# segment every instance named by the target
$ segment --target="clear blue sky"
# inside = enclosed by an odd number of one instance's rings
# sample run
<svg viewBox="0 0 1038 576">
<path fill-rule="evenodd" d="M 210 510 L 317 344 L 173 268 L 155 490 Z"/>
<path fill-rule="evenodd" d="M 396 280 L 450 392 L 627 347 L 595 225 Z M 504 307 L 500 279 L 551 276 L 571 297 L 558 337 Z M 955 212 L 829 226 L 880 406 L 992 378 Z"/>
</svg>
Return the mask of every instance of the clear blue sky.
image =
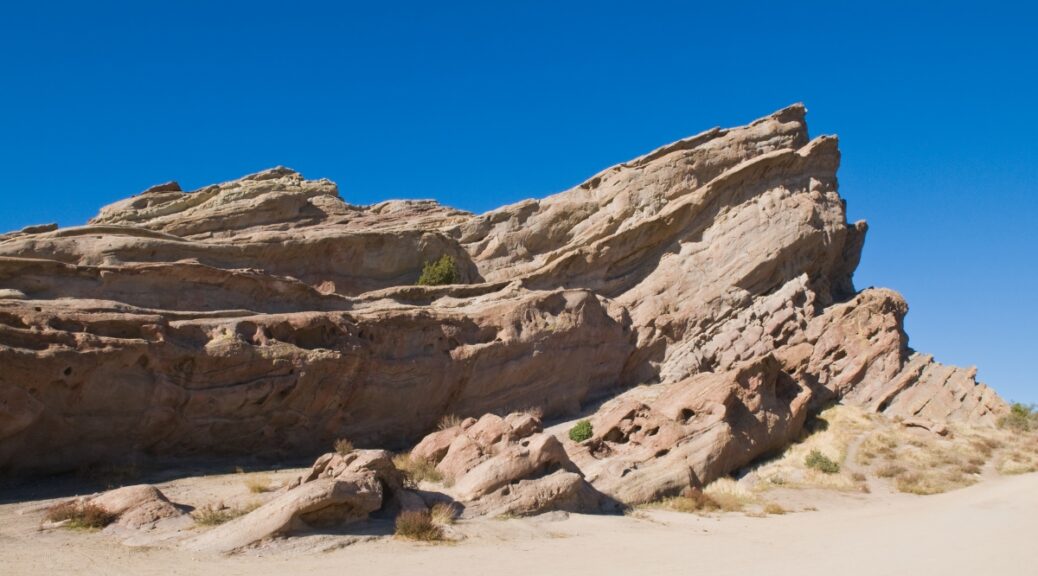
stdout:
<svg viewBox="0 0 1038 576">
<path fill-rule="evenodd" d="M 980 377 L 1009 398 L 1038 403 L 1036 313 L 1038 225 L 1038 13 L 1031 2 L 860 3 L 850 9 L 831 1 L 814 3 L 711 3 L 505 2 L 293 2 L 278 6 L 264 2 L 5 2 L 0 9 L 0 230 L 40 223 L 81 224 L 107 203 L 173 178 L 189 189 L 280 164 L 337 182 L 346 201 L 363 204 L 390 198 L 432 198 L 473 212 L 566 189 L 607 166 L 715 125 L 738 125 L 799 100 L 807 104 L 812 134 L 838 133 L 844 155 L 839 179 L 852 219 L 866 218 L 872 224 L 856 284 L 892 287 L 904 293 L 911 305 L 908 326 L 913 346 L 949 363 L 980 366 Z"/>
</svg>

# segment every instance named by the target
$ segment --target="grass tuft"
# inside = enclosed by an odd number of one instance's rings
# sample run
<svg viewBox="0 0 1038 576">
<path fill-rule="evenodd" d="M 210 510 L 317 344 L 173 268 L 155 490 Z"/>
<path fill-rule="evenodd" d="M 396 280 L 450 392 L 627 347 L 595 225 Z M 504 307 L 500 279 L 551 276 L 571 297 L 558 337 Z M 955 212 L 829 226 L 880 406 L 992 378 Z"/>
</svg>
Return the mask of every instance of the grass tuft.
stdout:
<svg viewBox="0 0 1038 576">
<path fill-rule="evenodd" d="M 395 535 L 403 538 L 420 541 L 438 541 L 443 540 L 444 535 L 441 527 L 434 523 L 432 515 L 427 511 L 403 511 L 397 517 L 395 523 Z"/>
<path fill-rule="evenodd" d="M 94 504 L 71 501 L 57 504 L 47 510 L 45 518 L 51 522 L 57 522 L 68 521 L 65 527 L 79 529 L 100 529 L 110 524 L 116 520 L 117 516 L 109 512 L 101 506 Z"/>
<path fill-rule="evenodd" d="M 404 473 L 405 479 L 408 486 L 417 487 L 422 481 L 441 482 L 444 480 L 443 474 L 438 470 L 433 462 L 429 460 L 421 458 L 413 457 L 408 453 L 394 455 L 393 462 L 397 469 Z"/>
<path fill-rule="evenodd" d="M 251 493 L 259 494 L 269 492 L 275 490 L 269 478 L 261 475 L 252 477 L 245 480 L 245 485 Z"/>
<path fill-rule="evenodd" d="M 334 444 L 334 449 L 336 453 L 342 456 L 348 455 L 350 453 L 355 449 L 353 443 L 349 440 L 345 438 L 339 438 Z"/>
<path fill-rule="evenodd" d="M 440 418 L 437 426 L 439 430 L 446 430 L 460 425 L 462 421 L 460 417 L 455 414 L 446 414 Z"/>
</svg>

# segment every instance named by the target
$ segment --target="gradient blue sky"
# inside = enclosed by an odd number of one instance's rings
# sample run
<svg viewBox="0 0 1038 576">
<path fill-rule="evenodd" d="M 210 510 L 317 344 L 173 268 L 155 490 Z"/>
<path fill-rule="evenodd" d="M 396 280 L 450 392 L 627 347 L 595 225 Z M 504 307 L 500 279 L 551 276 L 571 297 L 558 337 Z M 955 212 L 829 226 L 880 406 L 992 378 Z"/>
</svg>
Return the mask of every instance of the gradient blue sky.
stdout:
<svg viewBox="0 0 1038 576">
<path fill-rule="evenodd" d="M 837 133 L 842 147 L 841 189 L 852 219 L 866 218 L 871 226 L 856 284 L 897 288 L 911 304 L 907 325 L 913 347 L 951 363 L 979 366 L 979 375 L 1009 399 L 1038 403 L 1035 371 L 1038 279 L 1038 144 L 1038 11 L 1028 2 L 863 3 L 843 8 L 841 2 L 793 3 L 591 2 L 292 2 L 101 2 L 4 2 L 0 7 L 0 230 L 53 221 L 66 225 L 82 224 L 102 205 L 173 178 L 189 189 L 280 164 L 337 182 L 346 201 L 363 204 L 390 198 L 429 198 L 474 211 L 566 189 L 607 166 L 710 127 L 741 124 L 794 102 L 805 102 L 812 134 Z"/>
</svg>

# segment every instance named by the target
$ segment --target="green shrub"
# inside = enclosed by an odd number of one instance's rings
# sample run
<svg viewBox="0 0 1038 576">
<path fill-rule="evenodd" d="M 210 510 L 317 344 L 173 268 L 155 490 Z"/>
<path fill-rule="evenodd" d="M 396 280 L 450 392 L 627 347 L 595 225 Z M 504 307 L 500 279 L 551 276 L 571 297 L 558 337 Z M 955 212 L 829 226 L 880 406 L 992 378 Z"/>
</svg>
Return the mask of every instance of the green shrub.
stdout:
<svg viewBox="0 0 1038 576">
<path fill-rule="evenodd" d="M 805 465 L 809 468 L 821 471 L 826 474 L 833 474 L 839 472 L 840 468 L 839 464 L 829 458 L 817 449 L 811 451 L 805 460 Z"/>
<path fill-rule="evenodd" d="M 1010 409 L 1010 413 L 1000 419 L 999 424 L 1002 428 L 1018 431 L 1026 432 L 1038 427 L 1038 413 L 1033 406 L 1029 406 L 1021 403 L 1013 403 Z"/>
<path fill-rule="evenodd" d="M 451 284 L 457 283 L 459 279 L 454 260 L 450 255 L 445 255 L 434 262 L 426 262 L 418 281 L 418 285 L 433 286 Z"/>
<path fill-rule="evenodd" d="M 582 442 L 592 437 L 593 433 L 591 422 L 585 419 L 577 422 L 569 431 L 569 438 L 575 442 Z"/>
</svg>

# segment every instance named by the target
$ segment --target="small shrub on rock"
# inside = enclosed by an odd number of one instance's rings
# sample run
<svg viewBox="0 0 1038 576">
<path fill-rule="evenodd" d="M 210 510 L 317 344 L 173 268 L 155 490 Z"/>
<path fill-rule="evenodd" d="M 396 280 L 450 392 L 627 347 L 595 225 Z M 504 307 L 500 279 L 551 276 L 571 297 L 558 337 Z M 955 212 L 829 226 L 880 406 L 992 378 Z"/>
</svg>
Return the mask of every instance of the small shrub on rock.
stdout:
<svg viewBox="0 0 1038 576">
<path fill-rule="evenodd" d="M 340 438 L 335 442 L 334 447 L 335 452 L 340 455 L 344 456 L 350 453 L 354 450 L 354 444 L 349 440 L 344 438 Z"/>
<path fill-rule="evenodd" d="M 447 414 L 440 418 L 438 425 L 438 430 L 446 430 L 452 428 L 461 424 L 462 420 L 460 417 L 454 414 Z"/>
<path fill-rule="evenodd" d="M 829 458 L 820 451 L 816 449 L 811 451 L 805 459 L 805 464 L 808 468 L 817 470 L 826 474 L 834 474 L 839 472 L 840 468 L 839 464 Z"/>
<path fill-rule="evenodd" d="M 453 284 L 457 283 L 459 279 L 454 260 L 450 255 L 445 255 L 434 262 L 426 262 L 418 281 L 418 285 L 433 286 Z"/>
<path fill-rule="evenodd" d="M 405 483 L 410 487 L 416 487 L 423 481 L 440 482 L 444 480 L 442 473 L 437 469 L 435 463 L 425 459 L 413 457 L 409 454 L 398 454 L 393 459 L 394 466 L 404 474 L 405 478 Z"/>
<path fill-rule="evenodd" d="M 570 429 L 568 434 L 570 439 L 575 442 L 584 442 L 593 436 L 593 427 L 589 420 L 584 419 L 579 421 Z"/>
<path fill-rule="evenodd" d="M 411 510 L 402 512 L 396 517 L 395 528 L 395 535 L 401 537 L 413 540 L 424 541 L 438 541 L 443 539 L 443 532 L 441 528 L 433 522 L 432 515 L 427 511 L 419 511 Z"/>
</svg>

